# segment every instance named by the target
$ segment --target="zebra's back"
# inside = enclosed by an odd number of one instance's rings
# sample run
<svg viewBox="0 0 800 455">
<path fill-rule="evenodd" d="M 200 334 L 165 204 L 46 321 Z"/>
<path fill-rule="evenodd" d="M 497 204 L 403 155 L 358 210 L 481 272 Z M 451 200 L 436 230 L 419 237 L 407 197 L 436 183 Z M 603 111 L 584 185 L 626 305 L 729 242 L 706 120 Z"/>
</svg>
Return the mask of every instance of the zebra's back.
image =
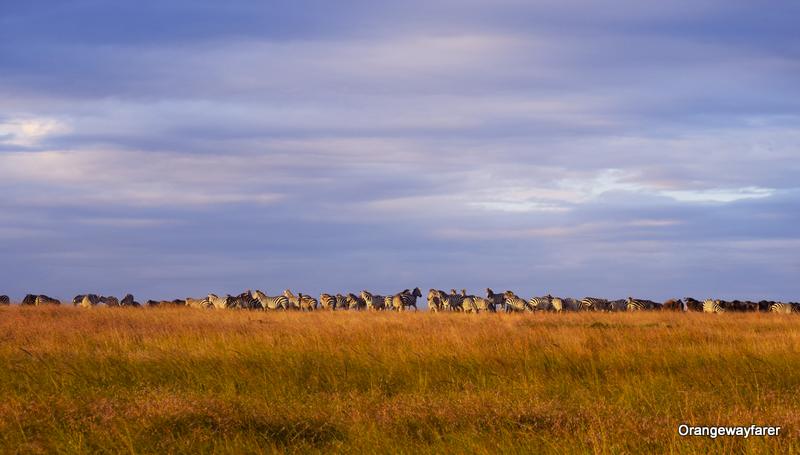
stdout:
<svg viewBox="0 0 800 455">
<path fill-rule="evenodd" d="M 627 310 L 631 311 L 652 310 L 658 308 L 660 305 L 656 302 L 650 300 L 640 299 L 634 299 L 629 297 L 627 301 Z"/>
<path fill-rule="evenodd" d="M 778 302 L 771 304 L 769 311 L 772 313 L 785 314 L 791 314 L 797 312 L 798 310 L 796 306 L 789 303 Z"/>
<path fill-rule="evenodd" d="M 322 309 L 327 310 L 334 310 L 337 304 L 336 297 L 333 295 L 325 293 L 322 293 L 320 296 L 319 302 Z"/>
<path fill-rule="evenodd" d="M 552 302 L 552 297 L 548 295 L 549 296 L 538 297 L 534 297 L 529 300 L 529 305 L 532 309 L 537 310 L 543 310 L 548 311 L 553 309 Z"/>
<path fill-rule="evenodd" d="M 721 304 L 719 300 L 706 299 L 703 303 L 703 312 L 708 313 L 725 313 L 725 308 Z"/>
<path fill-rule="evenodd" d="M 607 310 L 608 300 L 599 298 L 590 297 L 586 297 L 580 300 L 580 309 L 584 311 L 600 311 Z"/>
</svg>

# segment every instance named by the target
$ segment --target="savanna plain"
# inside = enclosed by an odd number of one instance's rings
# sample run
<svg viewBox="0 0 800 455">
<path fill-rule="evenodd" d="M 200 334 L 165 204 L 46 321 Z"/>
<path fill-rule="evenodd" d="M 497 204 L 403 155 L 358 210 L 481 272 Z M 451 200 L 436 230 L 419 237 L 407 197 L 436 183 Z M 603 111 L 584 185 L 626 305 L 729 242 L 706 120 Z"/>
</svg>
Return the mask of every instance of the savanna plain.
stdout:
<svg viewBox="0 0 800 455">
<path fill-rule="evenodd" d="M 160 308 L 138 308 L 0 307 L 0 449 L 5 453 L 266 453 L 274 452 L 423 453 L 800 453 L 800 316 L 768 314 L 590 313 L 524 315 L 336 312 L 278 313 Z M 781 425 L 779 437 L 679 437 L 677 429 L 679 425 Z"/>
</svg>

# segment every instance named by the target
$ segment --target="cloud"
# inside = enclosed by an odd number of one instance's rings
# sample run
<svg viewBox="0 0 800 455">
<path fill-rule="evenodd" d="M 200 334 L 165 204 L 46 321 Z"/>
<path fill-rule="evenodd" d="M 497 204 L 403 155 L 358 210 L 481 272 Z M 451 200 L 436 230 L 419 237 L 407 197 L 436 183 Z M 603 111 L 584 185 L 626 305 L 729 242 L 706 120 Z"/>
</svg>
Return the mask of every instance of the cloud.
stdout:
<svg viewBox="0 0 800 455">
<path fill-rule="evenodd" d="M 798 38 L 793 2 L 779 2 L 771 8 L 737 1 L 670 2 L 652 6 L 626 0 L 602 4 L 546 1 L 340 2 L 335 7 L 317 0 L 263 5 L 253 2 L 144 2 L 133 7 L 91 1 L 4 5 L 0 21 L 0 230 L 0 272 L 12 286 L 7 292 L 79 293 L 94 285 L 108 292 L 134 291 L 155 297 L 237 291 L 247 287 L 393 291 L 407 287 L 510 288 L 525 292 L 666 298 L 680 294 L 788 298 L 800 292 L 793 278 L 800 266 L 790 253 L 797 240 L 800 102 Z"/>
</svg>

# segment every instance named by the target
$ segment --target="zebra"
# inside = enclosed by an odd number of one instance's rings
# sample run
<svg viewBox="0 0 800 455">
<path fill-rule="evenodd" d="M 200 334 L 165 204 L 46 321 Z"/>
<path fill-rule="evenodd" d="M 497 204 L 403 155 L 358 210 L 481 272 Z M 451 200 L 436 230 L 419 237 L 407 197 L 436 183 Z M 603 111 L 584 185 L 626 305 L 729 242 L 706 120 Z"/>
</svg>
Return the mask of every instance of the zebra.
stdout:
<svg viewBox="0 0 800 455">
<path fill-rule="evenodd" d="M 599 298 L 590 297 L 586 297 L 580 300 L 580 309 L 584 311 L 603 311 L 608 309 L 608 305 L 609 301 L 605 299 Z"/>
<path fill-rule="evenodd" d="M 298 298 L 299 304 L 301 311 L 311 311 L 315 310 L 318 305 L 318 300 L 308 295 L 305 295 L 301 293 L 298 293 Z"/>
<path fill-rule="evenodd" d="M 463 311 L 467 313 L 495 312 L 496 311 L 494 302 L 490 299 L 476 296 L 472 295 L 468 295 L 464 297 L 462 304 Z"/>
<path fill-rule="evenodd" d="M 207 296 L 207 300 L 212 304 L 215 309 L 226 309 L 230 307 L 232 298 L 230 295 L 225 295 L 227 296 L 223 298 L 218 296 L 215 294 L 211 293 Z"/>
<path fill-rule="evenodd" d="M 551 297 L 550 305 L 553 311 L 559 313 L 570 310 L 574 310 L 570 303 L 570 299 L 564 299 L 557 297 Z"/>
<path fill-rule="evenodd" d="M 492 312 L 492 313 L 496 312 L 496 306 L 493 300 L 477 296 L 472 296 L 472 299 L 476 308 L 477 308 L 478 312 Z"/>
<path fill-rule="evenodd" d="M 438 291 L 432 288 L 431 288 L 427 296 L 427 300 L 429 311 L 436 312 L 442 310 L 442 303 L 439 297 Z"/>
<path fill-rule="evenodd" d="M 615 300 L 611 300 L 606 303 L 605 311 L 609 312 L 613 312 L 628 311 L 628 303 L 627 299 L 617 299 Z"/>
<path fill-rule="evenodd" d="M 213 309 L 214 307 L 212 303 L 210 302 L 208 298 L 197 299 L 188 297 L 185 300 L 187 307 L 203 309 Z"/>
<path fill-rule="evenodd" d="M 404 311 L 408 307 L 414 307 L 415 311 L 419 310 L 417 309 L 416 302 L 417 298 L 422 296 L 421 291 L 417 286 L 413 291 L 405 290 L 400 293 L 396 294 L 392 297 L 392 306 L 394 310 L 400 311 Z"/>
<path fill-rule="evenodd" d="M 27 294 L 21 302 L 21 305 L 27 306 L 31 306 L 36 305 L 36 297 L 38 296 L 31 294 Z"/>
<path fill-rule="evenodd" d="M 790 314 L 798 312 L 797 306 L 791 303 L 775 302 L 769 306 L 769 312 L 773 313 L 786 314 Z"/>
<path fill-rule="evenodd" d="M 479 313 L 478 305 L 475 299 L 478 297 L 471 295 L 464 295 L 462 302 L 462 310 L 466 313 Z"/>
<path fill-rule="evenodd" d="M 518 312 L 533 311 L 528 302 L 521 298 L 511 291 L 507 291 L 503 294 L 504 297 L 506 312 Z"/>
<path fill-rule="evenodd" d="M 276 296 L 268 296 L 259 290 L 254 290 L 256 291 L 252 291 L 252 296 L 260 302 L 262 309 L 266 311 L 271 310 L 285 310 L 289 308 L 289 302 L 288 298 L 282 295 Z"/>
<path fill-rule="evenodd" d="M 706 299 L 703 303 L 703 312 L 708 313 L 725 313 L 726 309 L 722 302 L 719 300 Z"/>
<path fill-rule="evenodd" d="M 460 295 L 455 289 L 451 289 L 451 291 L 448 297 L 448 305 L 451 311 L 463 311 L 463 301 L 466 295 L 466 291 L 462 289 L 462 293 Z"/>
<path fill-rule="evenodd" d="M 648 310 L 659 309 L 661 305 L 658 303 L 650 300 L 640 299 L 635 299 L 629 296 L 627 299 L 627 310 L 630 311 Z"/>
<path fill-rule="evenodd" d="M 347 301 L 345 296 L 337 293 L 335 296 L 335 309 L 340 310 L 347 310 L 348 306 Z"/>
<path fill-rule="evenodd" d="M 36 303 L 35 303 L 37 306 L 42 305 L 59 305 L 61 304 L 60 300 L 44 295 L 38 295 L 36 298 Z"/>
<path fill-rule="evenodd" d="M 85 308 L 90 308 L 95 306 L 101 302 L 101 296 L 94 294 L 89 294 L 85 295 L 81 295 L 77 296 L 73 299 L 73 304 L 75 305 L 77 300 L 77 306 Z"/>
<path fill-rule="evenodd" d="M 449 294 L 441 290 L 433 290 L 434 296 L 434 303 L 437 307 L 437 311 L 446 311 L 461 310 L 464 296 L 456 294 L 454 290 Z"/>
<path fill-rule="evenodd" d="M 91 302 L 92 302 L 91 305 L 95 305 L 95 304 L 99 303 L 99 296 L 95 294 L 88 294 L 84 295 L 83 294 L 75 296 L 72 300 L 72 302 L 74 306 L 81 306 L 81 304 L 86 297 L 88 297 Z"/>
<path fill-rule="evenodd" d="M 552 297 L 549 293 L 548 295 L 541 297 L 534 297 L 529 300 L 529 307 L 535 310 L 550 310 L 553 308 L 552 303 Z"/>
<path fill-rule="evenodd" d="M 320 294 L 319 302 L 322 310 L 336 310 L 336 297 L 333 295 L 325 293 Z"/>
<path fill-rule="evenodd" d="M 252 310 L 257 309 L 262 309 L 260 302 L 252 296 L 252 291 L 248 290 L 236 296 L 231 297 L 229 303 L 229 308 L 240 309 Z"/>
<path fill-rule="evenodd" d="M 386 301 L 384 296 L 376 295 L 371 294 L 369 291 L 361 290 L 360 296 L 366 303 L 366 308 L 369 310 L 382 310 L 386 309 Z"/>
<path fill-rule="evenodd" d="M 104 303 L 107 307 L 117 307 L 121 306 L 119 301 L 116 297 L 112 296 L 102 296 L 98 299 L 100 303 Z"/>
<path fill-rule="evenodd" d="M 503 294 L 495 294 L 491 288 L 486 288 L 487 299 L 492 301 L 495 308 L 501 310 L 505 309 L 505 299 Z"/>
<path fill-rule="evenodd" d="M 291 306 L 302 311 L 313 311 L 316 307 L 318 303 L 316 299 L 310 296 L 300 293 L 296 296 L 288 289 L 284 290 L 284 295 L 289 301 Z"/>
<path fill-rule="evenodd" d="M 141 306 L 139 302 L 137 302 L 132 294 L 128 294 L 120 301 L 120 305 L 126 307 L 130 306 L 131 307 L 139 307 Z"/>
<path fill-rule="evenodd" d="M 10 300 L 9 296 L 5 295 L 0 295 L 0 305 L 10 305 Z"/>
<path fill-rule="evenodd" d="M 353 310 L 363 310 L 367 308 L 366 300 L 352 293 L 348 293 L 345 297 L 348 309 Z"/>
</svg>

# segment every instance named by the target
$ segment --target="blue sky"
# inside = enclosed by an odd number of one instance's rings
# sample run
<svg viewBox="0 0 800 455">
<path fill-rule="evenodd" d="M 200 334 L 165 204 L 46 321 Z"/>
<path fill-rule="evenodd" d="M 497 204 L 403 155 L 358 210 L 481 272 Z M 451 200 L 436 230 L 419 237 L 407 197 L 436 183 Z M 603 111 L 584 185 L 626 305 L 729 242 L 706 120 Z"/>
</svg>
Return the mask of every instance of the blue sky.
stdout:
<svg viewBox="0 0 800 455">
<path fill-rule="evenodd" d="M 18 298 L 27 291 L 69 297 L 78 293 L 135 294 L 141 298 L 168 298 L 260 288 L 273 293 L 288 287 L 310 293 L 371 290 L 390 293 L 409 287 L 514 289 L 523 295 L 694 297 L 800 299 L 800 27 L 800 4 L 792 1 L 681 0 L 654 5 L 631 1 L 476 1 L 111 2 L 85 1 L 3 1 L 0 9 L 0 291 Z"/>
</svg>

